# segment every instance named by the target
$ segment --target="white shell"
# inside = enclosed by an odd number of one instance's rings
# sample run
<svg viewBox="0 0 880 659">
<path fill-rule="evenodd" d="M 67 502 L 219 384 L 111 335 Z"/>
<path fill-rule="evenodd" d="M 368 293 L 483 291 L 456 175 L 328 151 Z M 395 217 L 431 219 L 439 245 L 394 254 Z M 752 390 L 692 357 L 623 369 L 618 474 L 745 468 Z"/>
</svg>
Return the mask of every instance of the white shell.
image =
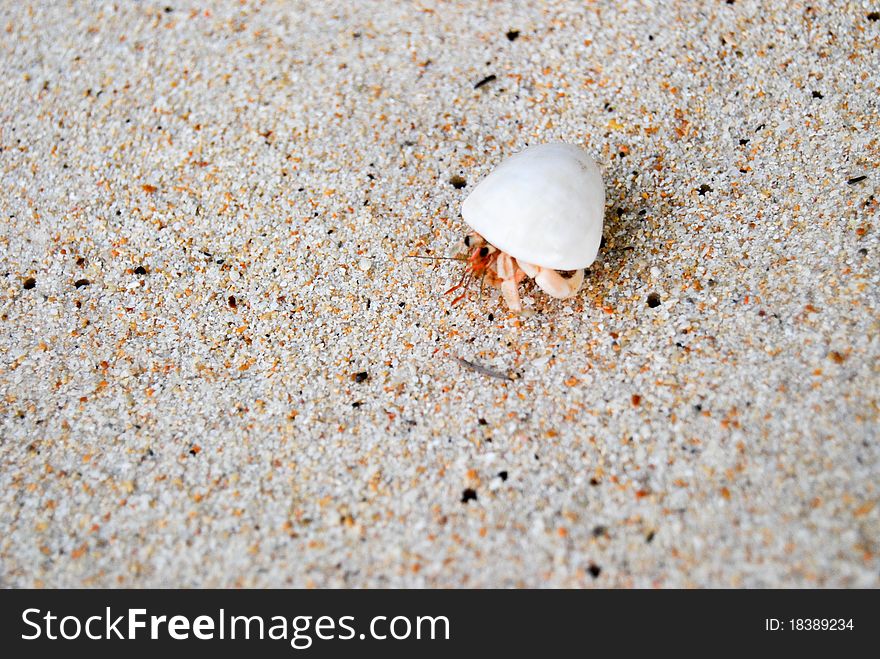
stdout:
<svg viewBox="0 0 880 659">
<path fill-rule="evenodd" d="M 574 270 L 587 267 L 595 260 L 602 237 L 605 197 L 601 173 L 593 159 L 578 147 L 561 142 L 528 147 L 504 161 L 474 189 L 464 202 L 461 212 L 465 222 L 492 245 L 518 259 L 541 267 L 559 270 Z"/>
</svg>

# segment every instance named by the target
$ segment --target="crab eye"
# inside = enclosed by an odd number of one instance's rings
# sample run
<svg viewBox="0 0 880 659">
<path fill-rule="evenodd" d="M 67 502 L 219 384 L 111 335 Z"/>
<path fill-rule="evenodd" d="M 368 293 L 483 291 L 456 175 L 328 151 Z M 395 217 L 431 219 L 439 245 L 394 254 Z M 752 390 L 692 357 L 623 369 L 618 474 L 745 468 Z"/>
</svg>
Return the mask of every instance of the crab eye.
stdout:
<svg viewBox="0 0 880 659">
<path fill-rule="evenodd" d="M 471 239 L 470 235 L 466 235 L 464 238 L 464 242 L 465 246 L 470 247 L 471 243 Z"/>
<path fill-rule="evenodd" d="M 482 246 L 479 251 L 479 255 L 484 258 L 488 256 L 489 252 L 489 248 L 486 246 Z"/>
</svg>

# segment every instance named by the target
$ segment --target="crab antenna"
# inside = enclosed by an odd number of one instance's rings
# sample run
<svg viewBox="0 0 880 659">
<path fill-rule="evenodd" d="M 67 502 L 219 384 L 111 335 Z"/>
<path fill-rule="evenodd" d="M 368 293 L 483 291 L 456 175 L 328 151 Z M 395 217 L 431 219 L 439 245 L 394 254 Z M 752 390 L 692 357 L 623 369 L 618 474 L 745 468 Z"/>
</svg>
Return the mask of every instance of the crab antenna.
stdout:
<svg viewBox="0 0 880 659">
<path fill-rule="evenodd" d="M 465 261 L 468 259 L 464 257 L 431 256 L 413 255 L 408 255 L 404 258 L 426 259 L 431 260 L 448 260 Z"/>
</svg>

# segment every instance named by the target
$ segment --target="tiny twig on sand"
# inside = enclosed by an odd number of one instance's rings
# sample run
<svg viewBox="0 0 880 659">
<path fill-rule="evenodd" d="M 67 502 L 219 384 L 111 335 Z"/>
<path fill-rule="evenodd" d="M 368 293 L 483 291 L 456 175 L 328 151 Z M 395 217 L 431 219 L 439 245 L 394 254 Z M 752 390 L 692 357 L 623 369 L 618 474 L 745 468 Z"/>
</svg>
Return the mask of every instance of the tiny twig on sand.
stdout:
<svg viewBox="0 0 880 659">
<path fill-rule="evenodd" d="M 458 356 L 457 360 L 460 364 L 478 373 L 488 376 L 509 381 L 513 381 L 516 379 L 507 374 L 492 370 L 481 365 L 472 362 Z"/>
</svg>

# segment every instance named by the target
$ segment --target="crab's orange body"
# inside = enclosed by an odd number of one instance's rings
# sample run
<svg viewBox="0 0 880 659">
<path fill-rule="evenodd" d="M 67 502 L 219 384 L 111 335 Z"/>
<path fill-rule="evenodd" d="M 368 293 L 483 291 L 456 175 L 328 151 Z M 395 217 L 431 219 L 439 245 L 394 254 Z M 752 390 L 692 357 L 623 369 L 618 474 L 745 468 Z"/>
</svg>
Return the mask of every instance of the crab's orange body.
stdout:
<svg viewBox="0 0 880 659">
<path fill-rule="evenodd" d="M 487 283 L 491 286 L 500 287 L 507 297 L 505 289 L 505 282 L 509 282 L 516 286 L 527 276 L 517 265 L 513 258 L 490 245 L 478 234 L 471 234 L 466 241 L 466 245 L 472 250 L 466 260 L 465 271 L 457 284 L 444 293 L 447 294 L 460 289 L 466 289 L 453 300 L 452 304 L 456 304 L 467 297 L 467 288 L 474 280 L 479 280 L 482 288 L 483 283 Z"/>
</svg>

